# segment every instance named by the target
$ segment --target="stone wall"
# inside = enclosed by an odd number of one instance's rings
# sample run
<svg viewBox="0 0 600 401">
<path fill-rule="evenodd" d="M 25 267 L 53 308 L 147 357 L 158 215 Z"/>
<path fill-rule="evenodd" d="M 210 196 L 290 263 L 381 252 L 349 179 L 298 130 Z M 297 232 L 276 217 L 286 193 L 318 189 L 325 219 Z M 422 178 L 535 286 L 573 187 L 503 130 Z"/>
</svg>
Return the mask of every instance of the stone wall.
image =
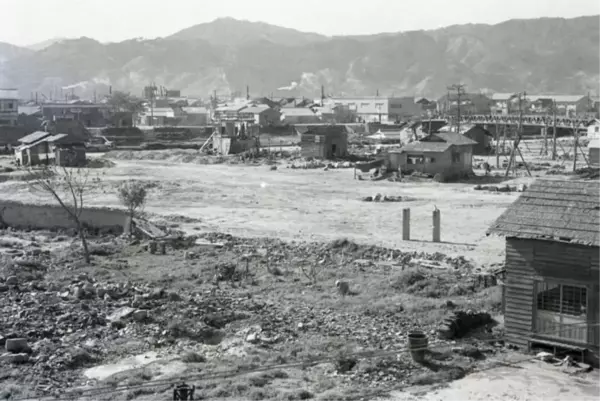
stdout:
<svg viewBox="0 0 600 401">
<path fill-rule="evenodd" d="M 27 229 L 65 229 L 74 228 L 74 224 L 66 212 L 62 207 L 53 205 L 33 205 L 10 201 L 0 201 L 0 215 L 3 219 L 2 223 L 14 228 Z M 126 212 L 117 209 L 99 208 L 85 208 L 81 217 L 85 225 L 90 229 L 96 229 L 100 231 L 122 232 L 126 221 Z"/>
</svg>

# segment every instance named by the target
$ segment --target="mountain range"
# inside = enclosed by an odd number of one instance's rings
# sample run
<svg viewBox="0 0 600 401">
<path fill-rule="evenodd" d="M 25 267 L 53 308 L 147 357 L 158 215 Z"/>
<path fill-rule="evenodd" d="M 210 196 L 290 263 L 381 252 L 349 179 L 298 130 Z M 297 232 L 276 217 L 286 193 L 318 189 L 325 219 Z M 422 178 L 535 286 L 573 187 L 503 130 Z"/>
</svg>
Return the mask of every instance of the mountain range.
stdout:
<svg viewBox="0 0 600 401">
<path fill-rule="evenodd" d="M 0 42 L 0 87 L 17 87 L 24 98 L 34 92 L 58 98 L 63 88 L 81 96 L 108 92 L 108 87 L 140 95 L 144 86 L 152 82 L 170 89 L 180 89 L 185 96 L 206 96 L 216 91 L 221 94 L 250 89 L 251 95 L 319 96 L 322 84 L 327 94 L 344 95 L 383 95 L 440 96 L 454 83 L 464 83 L 467 91 L 513 92 L 525 90 L 530 93 L 581 94 L 597 90 L 600 74 L 600 16 L 587 16 L 570 19 L 548 18 L 508 21 L 494 25 L 477 24 L 457 25 L 435 30 L 379 34 L 375 35 L 330 37 L 267 24 L 224 18 L 191 27 L 167 37 L 149 40 L 133 39 L 117 43 L 104 43 L 88 38 L 53 40 L 28 49 Z M 276 91 L 281 87 L 295 88 L 287 91 Z"/>
</svg>

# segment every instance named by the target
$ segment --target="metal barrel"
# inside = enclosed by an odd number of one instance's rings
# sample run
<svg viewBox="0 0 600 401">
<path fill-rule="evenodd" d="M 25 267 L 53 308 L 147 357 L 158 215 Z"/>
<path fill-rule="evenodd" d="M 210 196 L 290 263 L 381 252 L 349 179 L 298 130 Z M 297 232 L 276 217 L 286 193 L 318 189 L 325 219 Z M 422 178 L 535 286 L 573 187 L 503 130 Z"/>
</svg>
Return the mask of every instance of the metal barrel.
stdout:
<svg viewBox="0 0 600 401">
<path fill-rule="evenodd" d="M 423 362 L 425 359 L 425 352 L 428 346 L 428 339 L 425 333 L 421 331 L 413 331 L 408 334 L 408 347 L 412 357 L 415 362 Z"/>
</svg>

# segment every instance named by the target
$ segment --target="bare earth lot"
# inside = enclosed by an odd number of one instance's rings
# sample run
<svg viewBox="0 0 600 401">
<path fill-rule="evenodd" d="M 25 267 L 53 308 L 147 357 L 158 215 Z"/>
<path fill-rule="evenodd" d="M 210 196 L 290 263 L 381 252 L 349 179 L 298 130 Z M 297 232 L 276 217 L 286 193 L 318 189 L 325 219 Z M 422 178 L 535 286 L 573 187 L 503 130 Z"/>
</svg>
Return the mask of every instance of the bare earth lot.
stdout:
<svg viewBox="0 0 600 401">
<path fill-rule="evenodd" d="M 0 318 L 9 332 L 0 335 L 27 336 L 33 350 L 29 365 L 19 365 L 0 378 L 0 394 L 18 396 L 60 395 L 66 390 L 110 387 L 114 391 L 92 397 L 86 392 L 69 394 L 78 399 L 116 400 L 121 399 L 164 400 L 173 393 L 169 386 L 138 387 L 145 383 L 187 375 L 203 375 L 278 364 L 288 367 L 244 375 L 187 380 L 199 386 L 197 394 L 207 400 L 336 400 L 375 399 L 372 390 L 396 384 L 411 391 L 391 393 L 393 400 L 547 400 L 552 389 L 567 399 L 582 399 L 598 393 L 597 374 L 583 374 L 575 387 L 573 377 L 555 367 L 540 367 L 541 362 L 519 364 L 516 368 L 496 367 L 500 362 L 522 356 L 502 346 L 501 287 L 482 288 L 475 280 L 476 273 L 504 261 L 504 239 L 484 236 L 487 228 L 519 194 L 475 191 L 473 183 L 453 184 L 353 180 L 353 169 L 298 170 L 279 167 L 177 163 L 160 160 L 115 160 L 115 167 L 94 170 L 104 183 L 86 196 L 87 206 L 119 206 L 115 188 L 126 179 L 146 180 L 151 190 L 146 210 L 191 233 L 225 244 L 219 249 L 192 246 L 187 249 L 170 249 L 166 255 L 149 255 L 144 242 L 104 236 L 90 239 L 94 252 L 91 266 L 82 265 L 78 239 L 47 232 L 32 233 L 1 230 L 0 252 L 30 258 L 26 269 L 8 262 L 0 268 Z M 437 337 L 436 328 L 454 309 L 486 311 L 497 320 L 462 340 L 446 341 Z M 339 366 L 356 352 L 382 352 L 406 347 L 406 334 L 415 328 L 428 333 L 432 351 L 429 364 L 416 364 L 405 351 L 356 361 L 348 370 Z M 247 257 L 249 274 L 234 285 L 225 283 L 211 296 L 214 267 L 231 263 L 242 268 Z M 32 192 L 24 181 L 11 180 L 0 183 L 0 198 L 44 203 L 48 199 Z M 432 212 L 436 206 L 442 213 L 442 243 L 432 243 Z M 402 241 L 402 208 L 411 208 L 411 241 Z M 378 194 L 404 197 L 400 203 L 362 202 L 361 198 Z M 335 280 L 348 280 L 355 292 L 342 300 L 335 292 Z M 330 361 L 306 366 L 298 362 L 324 358 Z M 306 273 L 313 266 L 319 275 L 312 284 Z M 442 268 L 423 267 L 422 261 L 439 263 Z M 530 178 L 520 178 L 507 184 L 528 183 Z M 8 286 L 9 277 L 19 288 Z"/>
<path fill-rule="evenodd" d="M 484 263 L 501 260 L 502 240 L 484 237 L 486 229 L 518 195 L 517 193 L 493 193 L 473 190 L 473 184 L 404 183 L 360 181 L 353 180 L 353 169 L 328 170 L 294 170 L 281 167 L 276 171 L 270 171 L 267 166 L 252 167 L 221 165 L 200 165 L 146 161 L 117 161 L 116 167 L 98 171 L 106 184 L 103 189 L 90 194 L 87 204 L 98 206 L 120 206 L 117 199 L 110 187 L 128 179 L 146 180 L 156 184 L 150 195 L 146 211 L 164 214 L 178 214 L 200 219 L 202 223 L 192 225 L 210 231 L 220 231 L 242 236 L 265 236 L 299 240 L 332 240 L 346 237 L 361 243 L 392 247 L 404 250 L 415 250 L 463 255 Z M 31 202 L 38 195 L 30 192 L 26 184 L 21 182 L 7 182 L 2 184 L 1 197 Z M 435 206 L 442 211 L 442 243 L 432 244 L 432 212 Z M 408 197 L 410 201 L 398 203 L 365 203 L 359 199 L 377 194 Z M 401 241 L 402 211 L 406 207 L 411 209 L 411 241 Z M 519 182 L 528 182 L 523 177 Z"/>
</svg>

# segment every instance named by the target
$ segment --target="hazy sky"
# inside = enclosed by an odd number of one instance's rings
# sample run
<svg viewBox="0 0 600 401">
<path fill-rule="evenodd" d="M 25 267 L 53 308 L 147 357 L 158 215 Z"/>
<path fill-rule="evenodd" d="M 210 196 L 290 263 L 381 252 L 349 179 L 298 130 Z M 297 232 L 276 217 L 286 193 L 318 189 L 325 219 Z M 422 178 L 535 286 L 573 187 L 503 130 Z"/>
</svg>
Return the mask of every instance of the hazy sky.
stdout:
<svg viewBox="0 0 600 401">
<path fill-rule="evenodd" d="M 187 27 L 225 16 L 253 21 L 261 21 L 282 26 L 329 35 L 365 34 L 423 29 L 433 29 L 454 24 L 475 23 L 495 23 L 514 18 L 559 17 L 569 18 L 579 16 L 600 14 L 600 0 L 362 0 L 121 0 L 0 0 L 2 19 L 0 26 L 0 41 L 21 45 L 33 44 L 50 38 L 87 36 L 102 41 L 120 41 L 128 38 L 165 36 Z"/>
</svg>

